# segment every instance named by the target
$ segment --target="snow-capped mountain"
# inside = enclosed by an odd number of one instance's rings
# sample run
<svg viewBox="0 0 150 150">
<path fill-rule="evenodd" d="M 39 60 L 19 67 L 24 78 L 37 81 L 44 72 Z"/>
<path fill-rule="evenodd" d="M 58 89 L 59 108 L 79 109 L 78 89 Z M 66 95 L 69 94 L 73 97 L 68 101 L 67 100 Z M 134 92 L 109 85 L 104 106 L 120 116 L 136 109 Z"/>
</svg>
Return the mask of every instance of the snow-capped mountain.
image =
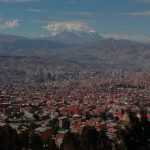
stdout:
<svg viewBox="0 0 150 150">
<path fill-rule="evenodd" d="M 59 33 L 54 36 L 48 37 L 51 39 L 49 40 L 59 41 L 63 43 L 72 44 L 81 44 L 97 41 L 101 39 L 101 37 L 95 32 L 87 32 L 79 31 L 75 32 L 69 31 L 62 31 L 64 32 Z"/>
<path fill-rule="evenodd" d="M 95 31 L 82 24 L 66 24 L 60 23 L 62 24 L 54 24 L 43 27 L 49 31 L 49 35 L 42 38 L 49 40 L 58 41 L 63 43 L 72 44 L 83 44 L 91 42 L 93 42 L 97 41 L 101 39 L 101 36 Z"/>
</svg>

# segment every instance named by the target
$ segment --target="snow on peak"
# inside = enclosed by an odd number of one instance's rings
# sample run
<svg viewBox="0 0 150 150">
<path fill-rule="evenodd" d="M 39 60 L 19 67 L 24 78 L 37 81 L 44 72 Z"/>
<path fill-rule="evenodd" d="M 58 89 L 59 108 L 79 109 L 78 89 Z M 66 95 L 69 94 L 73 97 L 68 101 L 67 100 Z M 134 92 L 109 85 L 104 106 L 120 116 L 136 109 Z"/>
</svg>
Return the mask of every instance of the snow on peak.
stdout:
<svg viewBox="0 0 150 150">
<path fill-rule="evenodd" d="M 97 33 L 95 32 L 97 31 L 93 30 L 84 23 L 80 22 L 59 22 L 55 23 L 49 24 L 43 27 L 45 29 L 49 31 L 47 32 L 49 32 L 51 36 L 56 36 L 56 35 L 66 31 L 69 32 L 76 33 L 74 34 L 79 34 L 80 32 L 84 32 L 90 34 Z"/>
</svg>

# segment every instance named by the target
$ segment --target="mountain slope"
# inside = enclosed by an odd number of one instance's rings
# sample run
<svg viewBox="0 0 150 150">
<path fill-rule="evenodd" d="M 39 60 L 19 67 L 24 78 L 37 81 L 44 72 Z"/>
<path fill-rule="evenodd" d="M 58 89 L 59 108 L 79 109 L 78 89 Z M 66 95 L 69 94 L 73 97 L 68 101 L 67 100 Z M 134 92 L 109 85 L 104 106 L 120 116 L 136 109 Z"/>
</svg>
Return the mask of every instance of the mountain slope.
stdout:
<svg viewBox="0 0 150 150">
<path fill-rule="evenodd" d="M 55 49 L 67 47 L 67 45 L 59 42 L 46 40 L 34 39 L 30 39 L 22 37 L 9 35 L 0 35 L 0 54 L 3 55 L 26 55 L 44 55 L 41 53 L 43 53 L 50 49 Z"/>
<path fill-rule="evenodd" d="M 61 41 L 62 43 L 71 44 L 83 44 L 91 42 L 93 42 L 97 41 L 101 39 L 101 37 L 98 33 L 94 32 L 86 31 L 70 31 L 66 30 L 66 31 L 59 32 L 56 34 L 52 36 L 45 37 L 44 39 L 56 41 Z"/>
<path fill-rule="evenodd" d="M 103 39 L 96 42 L 83 44 L 68 45 L 57 42 L 41 39 L 43 40 L 37 39 L 30 39 L 19 37 L 10 37 L 4 38 L 0 37 L 0 55 L 17 56 L 44 56 L 54 58 L 57 60 L 64 60 L 71 63 L 75 64 L 79 64 L 83 66 L 88 66 L 89 68 L 103 66 L 110 66 L 108 67 L 117 66 L 129 68 L 139 67 L 140 68 L 150 69 L 150 45 L 124 40 Z"/>
</svg>

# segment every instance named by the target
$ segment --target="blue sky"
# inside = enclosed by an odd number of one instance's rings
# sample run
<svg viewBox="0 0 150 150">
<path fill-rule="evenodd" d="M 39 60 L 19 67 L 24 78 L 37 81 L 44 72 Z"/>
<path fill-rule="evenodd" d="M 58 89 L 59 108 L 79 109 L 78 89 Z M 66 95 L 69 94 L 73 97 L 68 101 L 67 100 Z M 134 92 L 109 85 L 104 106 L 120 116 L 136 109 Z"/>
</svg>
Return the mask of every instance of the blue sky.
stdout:
<svg viewBox="0 0 150 150">
<path fill-rule="evenodd" d="M 145 37 L 150 37 L 150 0 L 0 0 L 0 34 L 10 34 L 26 36 L 31 37 L 35 37 L 52 33 L 50 31 L 54 30 L 57 28 L 62 28 L 62 26 L 71 24 L 73 27 L 78 25 L 87 27 L 107 36 L 114 36 L 118 35 L 122 36 L 124 35 L 128 36 L 131 35 Z M 52 29 L 52 25 L 54 25 Z M 59 26 L 56 25 L 59 24 Z"/>
</svg>

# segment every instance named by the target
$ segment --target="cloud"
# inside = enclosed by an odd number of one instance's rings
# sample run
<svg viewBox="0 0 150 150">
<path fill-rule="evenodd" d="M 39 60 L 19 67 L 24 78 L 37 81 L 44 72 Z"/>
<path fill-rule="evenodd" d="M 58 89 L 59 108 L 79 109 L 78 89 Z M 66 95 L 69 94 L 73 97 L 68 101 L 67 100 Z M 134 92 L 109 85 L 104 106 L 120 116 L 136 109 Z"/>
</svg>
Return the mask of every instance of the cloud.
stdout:
<svg viewBox="0 0 150 150">
<path fill-rule="evenodd" d="M 53 19 L 64 19 L 64 17 L 62 16 L 51 16 L 48 18 Z"/>
<path fill-rule="evenodd" d="M 146 11 L 140 12 L 135 12 L 123 13 L 119 13 L 119 15 L 123 15 L 134 16 L 150 16 L 150 10 Z"/>
<path fill-rule="evenodd" d="M 0 24 L 0 28 L 5 29 L 10 29 L 17 28 L 20 24 L 19 25 L 19 20 L 15 19 L 14 20 L 10 20 L 3 22 L 5 23 Z"/>
<path fill-rule="evenodd" d="M 82 22 L 78 21 L 80 22 L 59 22 L 48 24 L 47 25 L 42 27 L 42 28 L 47 30 L 52 36 L 54 36 L 61 32 L 66 31 L 78 31 L 91 32 L 95 32 L 95 30 L 93 30 L 86 24 L 88 23 Z"/>
<path fill-rule="evenodd" d="M 17 2 L 15 3 L 19 2 L 17 3 L 26 2 L 32 2 L 30 1 L 34 2 L 43 1 L 45 0 L 0 0 L 0 2 Z M 82 2 L 87 3 L 93 1 L 91 0 L 69 0 L 67 1 L 71 4 L 79 3 L 77 2 Z M 55 0 L 50 0 L 53 1 L 57 1 Z M 61 1 L 63 0 L 59 0 Z"/>
<path fill-rule="evenodd" d="M 150 3 L 150 0 L 134 0 L 135 2 L 146 3 Z"/>
<path fill-rule="evenodd" d="M 67 11 L 59 11 L 61 12 L 57 12 L 57 14 L 64 15 L 69 15 L 82 16 L 89 16 L 93 15 L 93 12 L 87 11 L 71 12 Z"/>
<path fill-rule="evenodd" d="M 141 2 L 148 3 L 150 3 L 150 0 L 141 0 Z"/>
<path fill-rule="evenodd" d="M 81 16 L 89 16 L 93 14 L 93 12 L 77 12 L 74 14 Z"/>
<path fill-rule="evenodd" d="M 30 1 L 36 2 L 41 0 L 0 0 L 0 2 L 9 2 L 13 3 L 14 2 L 18 3 L 25 2 L 32 2 Z"/>
<path fill-rule="evenodd" d="M 5 22 L 6 29 L 7 28 L 15 28 L 19 26 L 19 20 L 14 20 L 16 19 L 9 21 Z"/>
<path fill-rule="evenodd" d="M 40 20 L 29 20 L 29 22 L 37 24 L 48 24 L 49 22 L 50 21 Z"/>
<path fill-rule="evenodd" d="M 0 13 L 0 22 L 3 18 L 3 13 Z"/>
<path fill-rule="evenodd" d="M 135 35 L 121 34 L 106 33 L 104 33 L 100 35 L 104 38 L 111 38 L 117 40 L 123 39 L 124 40 L 131 40 L 132 41 L 146 43 L 150 43 L 150 36 L 139 35 Z"/>
<path fill-rule="evenodd" d="M 81 2 L 88 3 L 92 1 L 93 0 L 69 0 L 67 1 L 71 4 L 77 4 L 75 3 Z"/>
<path fill-rule="evenodd" d="M 30 9 L 25 10 L 29 12 L 40 13 L 48 13 L 48 11 L 46 10 L 40 9 L 28 8 Z"/>
</svg>

